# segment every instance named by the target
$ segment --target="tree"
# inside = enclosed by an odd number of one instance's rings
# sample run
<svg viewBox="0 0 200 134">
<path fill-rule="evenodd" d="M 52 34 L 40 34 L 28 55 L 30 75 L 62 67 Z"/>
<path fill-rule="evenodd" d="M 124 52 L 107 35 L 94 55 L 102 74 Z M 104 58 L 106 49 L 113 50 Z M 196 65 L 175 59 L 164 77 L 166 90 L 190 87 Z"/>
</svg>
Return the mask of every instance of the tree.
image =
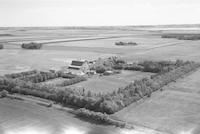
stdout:
<svg viewBox="0 0 200 134">
<path fill-rule="evenodd" d="M 0 49 L 3 49 L 4 48 L 3 44 L 0 44 Z"/>
<path fill-rule="evenodd" d="M 24 49 L 39 49 L 43 46 L 42 45 L 41 43 L 29 42 L 31 43 L 24 43 L 20 46 Z"/>
<path fill-rule="evenodd" d="M 95 70 L 96 70 L 97 73 L 103 73 L 107 70 L 106 69 L 103 65 L 101 66 L 97 66 Z"/>
<path fill-rule="evenodd" d="M 88 97 L 92 97 L 92 94 L 90 90 L 89 90 L 87 94 Z"/>
</svg>

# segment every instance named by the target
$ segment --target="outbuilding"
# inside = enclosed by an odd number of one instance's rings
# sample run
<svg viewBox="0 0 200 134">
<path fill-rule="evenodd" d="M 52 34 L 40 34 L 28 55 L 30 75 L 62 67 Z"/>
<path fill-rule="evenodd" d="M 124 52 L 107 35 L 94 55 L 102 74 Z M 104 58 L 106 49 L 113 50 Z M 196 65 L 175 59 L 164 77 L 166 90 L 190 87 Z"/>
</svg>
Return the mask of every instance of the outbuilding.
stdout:
<svg viewBox="0 0 200 134">
<path fill-rule="evenodd" d="M 88 71 L 89 73 L 89 66 L 88 61 L 84 60 L 73 60 L 69 66 L 68 65 L 68 69 L 69 69 L 71 73 L 73 73 L 77 74 L 77 73 L 82 75 L 83 74 L 87 73 Z"/>
</svg>

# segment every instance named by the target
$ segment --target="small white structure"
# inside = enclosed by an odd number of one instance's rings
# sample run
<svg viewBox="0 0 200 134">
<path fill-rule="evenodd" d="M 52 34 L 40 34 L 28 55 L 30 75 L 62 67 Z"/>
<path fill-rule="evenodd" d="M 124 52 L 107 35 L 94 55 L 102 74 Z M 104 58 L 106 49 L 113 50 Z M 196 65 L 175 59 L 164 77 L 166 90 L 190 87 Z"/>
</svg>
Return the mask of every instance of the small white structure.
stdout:
<svg viewBox="0 0 200 134">
<path fill-rule="evenodd" d="M 68 67 L 69 70 L 72 74 L 83 75 L 89 71 L 89 66 L 88 61 L 84 60 L 73 60 L 69 66 Z"/>
</svg>

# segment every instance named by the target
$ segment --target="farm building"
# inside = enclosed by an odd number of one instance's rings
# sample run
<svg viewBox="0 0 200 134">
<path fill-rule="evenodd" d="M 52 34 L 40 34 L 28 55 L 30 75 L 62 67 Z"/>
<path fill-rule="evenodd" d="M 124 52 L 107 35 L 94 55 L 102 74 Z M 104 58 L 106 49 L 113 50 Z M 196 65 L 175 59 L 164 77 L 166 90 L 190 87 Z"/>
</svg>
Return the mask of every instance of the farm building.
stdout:
<svg viewBox="0 0 200 134">
<path fill-rule="evenodd" d="M 87 61 L 86 60 L 82 61 L 84 60 L 73 60 L 69 66 L 68 65 L 68 69 L 69 69 L 71 73 L 78 74 L 78 75 L 87 73 L 88 71 L 89 73 L 89 65 Z"/>
</svg>

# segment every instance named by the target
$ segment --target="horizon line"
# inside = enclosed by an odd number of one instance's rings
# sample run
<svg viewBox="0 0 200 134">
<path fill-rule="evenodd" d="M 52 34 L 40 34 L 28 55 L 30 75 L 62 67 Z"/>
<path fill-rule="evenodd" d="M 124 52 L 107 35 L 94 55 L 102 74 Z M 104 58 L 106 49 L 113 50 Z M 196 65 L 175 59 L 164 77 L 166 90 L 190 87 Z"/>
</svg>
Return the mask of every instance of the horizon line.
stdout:
<svg viewBox="0 0 200 134">
<path fill-rule="evenodd" d="M 17 28 L 21 27 L 21 28 L 36 27 L 145 27 L 160 26 L 185 26 L 183 25 L 190 26 L 195 26 L 199 25 L 200 27 L 200 23 L 196 23 L 184 24 L 185 23 L 181 24 L 176 24 L 176 23 L 174 24 L 151 24 L 147 25 L 149 24 L 134 25 L 81 25 L 77 26 L 79 25 L 75 26 L 77 25 L 72 26 L 74 25 L 69 26 L 65 25 L 67 26 L 63 25 L 57 26 L 50 25 L 52 26 L 0 26 L 0 28 Z"/>
</svg>

